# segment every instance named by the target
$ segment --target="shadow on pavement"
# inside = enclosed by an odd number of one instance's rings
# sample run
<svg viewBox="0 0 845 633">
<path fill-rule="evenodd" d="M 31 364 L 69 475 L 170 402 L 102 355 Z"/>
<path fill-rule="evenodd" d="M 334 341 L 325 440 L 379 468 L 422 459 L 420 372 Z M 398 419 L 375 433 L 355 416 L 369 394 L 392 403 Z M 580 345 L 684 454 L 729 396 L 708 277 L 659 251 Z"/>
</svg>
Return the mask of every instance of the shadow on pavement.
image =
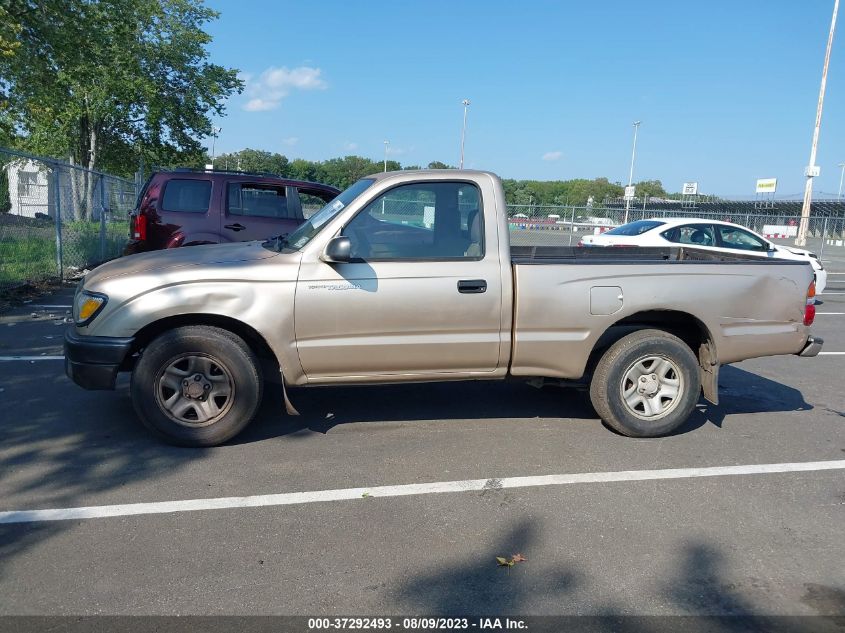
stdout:
<svg viewBox="0 0 845 633">
<path fill-rule="evenodd" d="M 477 381 L 396 385 L 288 389 L 288 395 L 301 416 L 288 416 L 284 411 L 281 387 L 268 384 L 259 416 L 245 431 L 231 442 L 238 444 L 298 433 L 303 430 L 324 433 L 341 424 L 366 422 L 381 423 L 432 420 L 458 420 L 562 418 L 596 422 L 596 415 L 586 394 L 574 388 L 546 387 L 540 390 L 521 382 L 500 381 Z"/>
<path fill-rule="evenodd" d="M 493 546 L 480 545 L 478 555 L 461 561 L 441 560 L 436 569 L 413 577 L 398 588 L 397 599 L 409 612 L 430 615 L 483 614 L 493 616 L 525 612 L 526 602 L 540 600 L 550 604 L 560 604 L 562 612 L 568 594 L 584 584 L 583 573 L 573 568 L 549 570 L 538 561 L 542 559 L 537 544 L 539 527 L 531 519 L 521 519 L 503 533 Z M 521 552 L 529 559 L 510 568 L 497 566 L 495 556 L 509 557 Z M 535 573 L 538 568 L 544 569 L 541 573 Z M 536 553 L 538 560 L 533 562 Z"/>
<path fill-rule="evenodd" d="M 570 421 L 598 423 L 597 416 L 584 389 L 548 387 L 539 390 L 520 382 L 468 382 L 373 386 L 288 389 L 289 395 L 301 416 L 286 416 L 280 386 L 268 386 L 261 412 L 252 425 L 231 442 L 238 444 L 263 440 L 306 430 L 325 434 L 335 426 L 346 423 L 433 420 L 564 418 Z M 672 435 L 688 433 L 709 423 L 721 428 L 727 415 L 738 414 L 805 411 L 813 408 L 797 389 L 733 366 L 724 366 L 720 374 L 720 406 L 702 400 L 687 422 Z"/>
<path fill-rule="evenodd" d="M 667 631 L 831 631 L 830 625 L 842 625 L 845 612 L 845 592 L 833 587 L 809 583 L 794 587 L 797 593 L 804 593 L 800 601 L 809 608 L 803 617 L 774 615 L 770 591 L 784 579 L 770 579 L 736 575 L 729 556 L 720 545 L 698 539 L 673 545 L 667 556 L 655 557 L 655 565 L 639 570 L 626 569 L 626 560 L 618 560 L 626 585 L 619 587 L 618 598 L 590 599 L 602 593 L 589 573 L 592 560 L 579 560 L 579 551 L 572 551 L 565 567 L 551 569 L 544 563 L 539 526 L 533 520 L 521 519 L 505 530 L 495 543 L 479 542 L 475 555 L 459 560 L 442 559 L 435 568 L 412 576 L 391 594 L 407 612 L 434 615 L 483 614 L 493 616 L 516 615 L 542 612 L 549 614 L 589 615 L 599 619 L 569 622 L 579 630 L 638 631 L 653 633 Z M 497 568 L 494 556 L 526 552 L 528 560 L 509 569 Z M 684 617 L 644 616 L 639 614 L 650 611 L 644 599 L 650 596 L 655 600 L 651 609 Z M 643 600 L 642 604 L 624 604 L 625 598 Z M 668 571 L 661 571 L 662 561 L 666 561 Z M 670 545 L 662 542 L 659 546 L 662 551 Z M 638 586 L 630 587 L 633 577 Z M 806 615 L 821 616 L 809 620 Z"/>
</svg>

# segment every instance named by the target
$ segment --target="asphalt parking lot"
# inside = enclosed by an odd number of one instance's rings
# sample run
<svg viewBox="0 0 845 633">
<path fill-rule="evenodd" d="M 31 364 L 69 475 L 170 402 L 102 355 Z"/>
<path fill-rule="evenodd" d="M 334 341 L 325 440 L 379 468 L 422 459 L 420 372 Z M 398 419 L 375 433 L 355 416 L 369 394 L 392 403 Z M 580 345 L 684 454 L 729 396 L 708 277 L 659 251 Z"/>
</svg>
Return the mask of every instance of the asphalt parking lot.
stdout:
<svg viewBox="0 0 845 633">
<path fill-rule="evenodd" d="M 135 419 L 124 377 L 115 392 L 86 392 L 64 377 L 60 341 L 73 289 L 62 289 L 0 316 L 0 511 L 89 508 L 66 520 L 46 521 L 37 513 L 0 526 L 0 614 L 286 614 L 309 615 L 350 614 L 692 614 L 845 615 L 845 302 L 845 250 L 824 253 L 830 275 L 813 331 L 825 339 L 824 354 L 816 358 L 780 357 L 748 361 L 723 369 L 720 406 L 702 403 L 687 425 L 672 437 L 636 440 L 615 435 L 599 423 L 585 393 L 572 389 L 535 389 L 519 383 L 478 383 L 296 390 L 290 394 L 303 416 L 285 416 L 280 392 L 268 392 L 258 420 L 226 446 L 203 450 L 174 448 L 157 442 Z M 494 558 L 519 553 L 528 559 L 509 568 L 498 567 Z M 701 470 L 735 466 L 728 472 Z"/>
</svg>

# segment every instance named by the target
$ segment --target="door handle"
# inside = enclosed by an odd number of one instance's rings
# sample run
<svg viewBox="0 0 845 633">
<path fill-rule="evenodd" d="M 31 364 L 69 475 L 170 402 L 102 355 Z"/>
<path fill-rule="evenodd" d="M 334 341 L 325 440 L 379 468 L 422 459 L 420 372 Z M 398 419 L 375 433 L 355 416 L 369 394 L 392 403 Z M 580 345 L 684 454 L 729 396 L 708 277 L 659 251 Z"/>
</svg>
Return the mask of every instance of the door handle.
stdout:
<svg viewBox="0 0 845 633">
<path fill-rule="evenodd" d="M 459 280 L 457 283 L 458 292 L 462 293 L 471 294 L 483 293 L 486 292 L 487 286 L 486 280 L 480 279 L 474 280 Z"/>
<path fill-rule="evenodd" d="M 237 223 L 235 224 L 225 225 L 224 228 L 236 231 L 240 231 L 245 229 L 246 227 L 240 224 L 241 223 Z"/>
</svg>

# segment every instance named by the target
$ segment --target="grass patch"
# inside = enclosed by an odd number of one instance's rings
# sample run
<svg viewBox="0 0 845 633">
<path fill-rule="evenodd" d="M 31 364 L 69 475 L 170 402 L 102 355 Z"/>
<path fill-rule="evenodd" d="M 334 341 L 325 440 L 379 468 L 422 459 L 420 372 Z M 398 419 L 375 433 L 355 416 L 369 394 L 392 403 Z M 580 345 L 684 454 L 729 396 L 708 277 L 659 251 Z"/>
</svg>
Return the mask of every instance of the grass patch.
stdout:
<svg viewBox="0 0 845 633">
<path fill-rule="evenodd" d="M 18 226 L 6 225 L 0 228 L 0 286 L 10 286 L 57 276 L 55 228 L 48 226 Z M 83 269 L 120 255 L 128 235 L 128 222 L 111 222 L 107 224 L 104 242 L 101 246 L 99 222 L 74 221 L 62 225 L 62 237 L 63 266 L 66 272 L 70 268 Z"/>
</svg>

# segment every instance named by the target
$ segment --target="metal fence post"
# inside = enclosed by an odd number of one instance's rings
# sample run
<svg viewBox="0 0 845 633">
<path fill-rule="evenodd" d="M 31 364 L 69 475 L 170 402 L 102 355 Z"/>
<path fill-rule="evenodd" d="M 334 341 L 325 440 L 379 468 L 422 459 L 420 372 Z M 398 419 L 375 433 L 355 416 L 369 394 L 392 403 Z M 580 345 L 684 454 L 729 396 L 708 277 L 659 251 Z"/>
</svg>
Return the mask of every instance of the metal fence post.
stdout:
<svg viewBox="0 0 845 633">
<path fill-rule="evenodd" d="M 827 235 L 828 216 L 825 216 L 823 224 L 822 234 L 821 245 L 819 253 L 819 261 L 823 256 L 826 241 Z"/>
<path fill-rule="evenodd" d="M 61 209 L 61 188 L 60 165 L 57 163 L 53 163 L 53 183 L 55 199 L 55 207 L 54 211 L 55 219 L 56 258 L 58 277 L 60 284 L 63 280 L 63 255 L 62 232 Z"/>
<path fill-rule="evenodd" d="M 100 225 L 100 262 L 105 261 L 106 257 L 106 197 L 105 188 L 106 180 L 104 176 L 100 176 L 101 200 Z"/>
<path fill-rule="evenodd" d="M 575 218 L 576 210 L 573 204 L 570 221 L 569 236 L 569 246 L 572 246 Z"/>
</svg>

